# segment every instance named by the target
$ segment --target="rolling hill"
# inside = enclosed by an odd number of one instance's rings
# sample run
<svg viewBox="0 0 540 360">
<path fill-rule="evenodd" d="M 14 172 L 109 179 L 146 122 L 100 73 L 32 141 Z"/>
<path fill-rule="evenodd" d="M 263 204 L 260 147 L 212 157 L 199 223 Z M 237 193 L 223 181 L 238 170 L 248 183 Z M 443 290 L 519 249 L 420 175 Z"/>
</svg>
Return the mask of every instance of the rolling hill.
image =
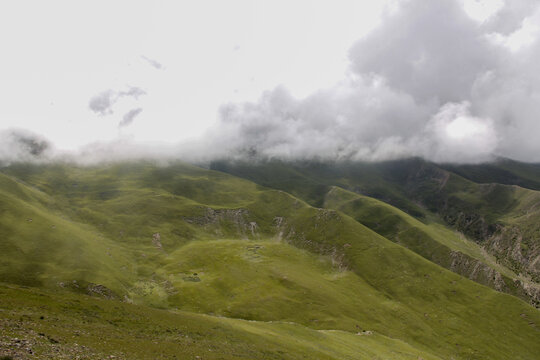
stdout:
<svg viewBox="0 0 540 360">
<path fill-rule="evenodd" d="M 221 164 L 220 172 L 180 163 L 135 162 L 83 167 L 72 164 L 14 164 L 0 169 L 0 320 L 2 324 L 1 355 L 25 358 L 72 358 L 77 355 L 100 359 L 110 355 L 120 358 L 267 359 L 361 359 L 384 358 L 409 359 L 534 359 L 540 351 L 538 310 L 519 298 L 531 300 L 523 285 L 532 277 L 515 286 L 516 268 L 525 276 L 531 264 L 520 267 L 507 266 L 482 250 L 488 242 L 461 228 L 460 221 L 452 222 L 430 189 L 424 192 L 437 177 L 401 185 L 403 167 L 371 164 L 370 172 L 350 166 L 339 171 L 323 164 Z M 488 223 L 534 229 L 535 192 L 520 187 L 498 199 L 479 190 L 482 186 L 452 173 L 443 196 L 468 200 Z M 514 296 L 492 290 L 498 284 L 482 274 L 496 274 Z M 485 266 L 471 282 L 464 260 Z M 464 183 L 464 195 L 454 189 Z M 535 252 L 534 241 L 526 254 Z M 460 230 L 476 242 L 459 235 Z M 459 265 L 453 260 L 459 252 Z"/>
<path fill-rule="evenodd" d="M 475 169 L 473 165 L 438 165 L 414 158 L 410 159 L 373 163 L 345 162 L 333 164 L 321 162 L 296 162 L 288 163 L 277 161 L 243 162 L 214 162 L 211 168 L 249 179 L 259 184 L 289 192 L 315 206 L 324 206 L 326 196 L 334 187 L 381 201 L 399 210 L 398 217 L 407 214 L 409 220 L 413 218 L 431 227 L 441 225 L 452 230 L 455 235 L 444 235 L 443 246 L 450 250 L 442 259 L 439 251 L 437 263 L 494 288 L 526 298 L 537 307 L 540 303 L 539 275 L 540 271 L 540 243 L 538 239 L 540 232 L 540 224 L 537 220 L 537 206 L 540 202 L 540 192 L 515 185 L 518 175 L 524 173 L 521 184 L 540 175 L 540 168 L 533 164 L 525 164 L 508 160 L 503 161 L 504 167 L 512 169 L 512 176 L 503 184 L 495 182 L 500 179 L 500 172 L 481 170 L 485 168 L 496 168 L 498 163 L 478 165 L 477 173 L 484 172 L 483 180 L 491 182 L 477 183 L 447 170 L 446 168 Z M 479 246 L 467 243 L 472 252 L 457 248 L 448 247 L 448 241 L 456 236 L 471 239 Z M 415 250 L 424 256 L 431 252 L 430 247 L 440 241 L 441 237 L 430 236 Z M 369 223 L 364 210 L 362 223 L 385 235 L 385 229 L 375 229 Z M 480 267 L 484 274 L 490 273 L 490 279 L 478 275 Z M 464 242 L 457 240 L 454 245 Z M 419 235 L 425 237 L 426 231 Z M 384 210 L 390 211 L 387 205 Z"/>
</svg>

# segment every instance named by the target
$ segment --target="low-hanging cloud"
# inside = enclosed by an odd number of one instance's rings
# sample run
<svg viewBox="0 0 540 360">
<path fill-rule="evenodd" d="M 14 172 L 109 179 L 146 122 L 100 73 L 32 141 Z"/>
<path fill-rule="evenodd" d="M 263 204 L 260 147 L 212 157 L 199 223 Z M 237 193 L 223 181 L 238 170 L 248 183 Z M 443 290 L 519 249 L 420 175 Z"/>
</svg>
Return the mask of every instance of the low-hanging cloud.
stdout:
<svg viewBox="0 0 540 360">
<path fill-rule="evenodd" d="M 540 161 L 540 118 L 540 45 L 539 36 L 530 29 L 532 24 L 540 24 L 539 4 L 530 1 L 509 2 L 484 23 L 479 23 L 468 16 L 459 2 L 452 0 L 410 0 L 402 2 L 397 10 L 385 16 L 381 25 L 352 46 L 349 54 L 350 66 L 348 76 L 333 87 L 320 90 L 303 99 L 294 99 L 283 86 L 267 92 L 257 102 L 225 104 L 220 111 L 220 124 L 208 134 L 209 140 L 227 145 L 226 153 L 235 156 L 254 154 L 265 157 L 380 160 L 410 156 L 419 156 L 438 162 L 485 162 L 496 156 L 506 156 L 527 161 Z M 530 38 L 516 42 L 511 38 L 526 30 Z M 514 41 L 513 46 L 508 46 L 508 41 Z"/>
<path fill-rule="evenodd" d="M 49 141 L 39 135 L 24 129 L 10 129 L 6 130 L 0 131 L 0 165 L 3 165 L 18 161 L 33 162 L 37 162 L 47 160 L 53 152 L 53 146 Z"/>
</svg>

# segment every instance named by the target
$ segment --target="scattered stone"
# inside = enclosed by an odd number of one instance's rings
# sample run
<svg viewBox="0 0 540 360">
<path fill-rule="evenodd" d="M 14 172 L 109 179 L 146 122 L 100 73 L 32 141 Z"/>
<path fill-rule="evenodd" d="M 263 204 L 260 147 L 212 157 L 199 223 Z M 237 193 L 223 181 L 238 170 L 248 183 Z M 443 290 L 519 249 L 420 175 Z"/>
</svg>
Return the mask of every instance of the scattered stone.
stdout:
<svg viewBox="0 0 540 360">
<path fill-rule="evenodd" d="M 359 332 L 355 335 L 364 336 L 368 336 L 373 335 L 373 332 L 369 330 L 367 330 Z"/>
<path fill-rule="evenodd" d="M 163 248 L 160 239 L 160 233 L 154 233 L 152 236 L 152 242 L 155 247 L 161 250 L 163 250 Z"/>
<path fill-rule="evenodd" d="M 99 284 L 89 283 L 86 289 L 88 294 L 96 296 L 95 295 L 108 299 L 117 299 L 118 297 L 114 292 L 103 285 Z"/>
</svg>

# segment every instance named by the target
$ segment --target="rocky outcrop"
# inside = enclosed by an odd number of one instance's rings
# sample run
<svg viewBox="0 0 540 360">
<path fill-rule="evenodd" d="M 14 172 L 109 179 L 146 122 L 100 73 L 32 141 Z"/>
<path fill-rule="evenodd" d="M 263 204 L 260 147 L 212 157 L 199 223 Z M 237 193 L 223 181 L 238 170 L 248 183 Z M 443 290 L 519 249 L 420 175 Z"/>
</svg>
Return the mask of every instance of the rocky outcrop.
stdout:
<svg viewBox="0 0 540 360">
<path fill-rule="evenodd" d="M 540 282 L 540 246 L 537 239 L 528 239 L 521 229 L 516 226 L 508 226 L 499 225 L 496 232 L 485 240 L 484 247 L 488 252 L 492 254 L 502 263 L 517 273 L 529 277 L 536 282 Z"/>
<path fill-rule="evenodd" d="M 213 228 L 215 233 L 219 235 L 225 235 L 229 234 L 239 235 L 244 238 L 253 237 L 258 237 L 258 224 L 254 221 L 250 221 L 250 214 L 249 210 L 241 208 L 237 209 L 214 209 L 207 207 L 203 209 L 203 214 L 199 216 L 187 217 L 182 218 L 188 223 L 206 227 L 207 228 Z"/>
<path fill-rule="evenodd" d="M 477 242 L 480 243 L 486 238 L 492 235 L 496 230 L 496 225 L 488 223 L 483 216 L 475 213 L 457 210 L 455 207 L 451 207 L 447 205 L 439 212 L 444 221 Z"/>
<path fill-rule="evenodd" d="M 163 250 L 163 246 L 162 246 L 160 233 L 154 233 L 152 236 L 152 242 L 154 246 L 160 250 Z"/>
<path fill-rule="evenodd" d="M 329 257 L 334 267 L 340 271 L 348 270 L 348 263 L 345 250 L 352 246 L 349 244 L 340 245 L 331 239 L 331 241 L 324 236 L 324 232 L 328 229 L 336 229 L 328 223 L 340 223 L 342 219 L 338 212 L 331 210 L 318 208 L 313 216 L 307 221 L 300 224 L 293 224 L 283 217 L 274 217 L 273 222 L 277 239 L 285 241 L 292 244 L 297 247 L 302 248 L 321 255 Z"/>
<path fill-rule="evenodd" d="M 519 286 L 524 289 L 524 290 L 527 295 L 531 300 L 531 304 L 537 308 L 540 308 L 540 285 L 537 285 L 539 284 L 533 282 L 520 280 L 518 279 L 519 280 L 515 280 L 517 286 Z"/>
<path fill-rule="evenodd" d="M 518 279 L 504 279 L 497 271 L 478 261 L 455 251 L 452 255 L 452 270 L 483 284 L 490 286 L 500 291 L 512 293 L 528 300 L 537 305 L 539 298 L 537 290 L 540 282 L 540 226 L 527 220 L 527 217 L 536 212 L 535 207 L 538 203 L 531 202 L 531 207 L 523 209 L 525 215 L 513 219 L 511 224 L 504 218 L 504 214 L 513 210 L 518 203 L 515 195 L 516 187 L 494 183 L 484 184 L 473 184 L 446 171 L 425 163 L 408 177 L 406 186 L 407 194 L 416 200 L 424 207 L 440 216 L 446 223 L 469 237 L 480 245 L 487 252 L 495 257 L 497 262 L 524 278 L 532 280 L 522 281 Z"/>
<path fill-rule="evenodd" d="M 86 290 L 88 294 L 89 295 L 96 296 L 108 299 L 118 299 L 118 296 L 111 290 L 103 285 L 90 283 L 86 286 Z"/>
<path fill-rule="evenodd" d="M 474 281 L 491 287 L 502 292 L 510 292 L 510 290 L 504 281 L 502 276 L 499 272 L 482 262 L 458 251 L 452 251 L 450 254 L 452 262 L 449 269 Z"/>
<path fill-rule="evenodd" d="M 68 289 L 76 292 L 83 293 L 88 294 L 86 295 L 101 297 L 107 299 L 119 299 L 118 295 L 110 289 L 103 285 L 85 281 L 83 280 L 73 280 L 66 282 L 60 282 L 57 284 L 59 287 Z"/>
</svg>

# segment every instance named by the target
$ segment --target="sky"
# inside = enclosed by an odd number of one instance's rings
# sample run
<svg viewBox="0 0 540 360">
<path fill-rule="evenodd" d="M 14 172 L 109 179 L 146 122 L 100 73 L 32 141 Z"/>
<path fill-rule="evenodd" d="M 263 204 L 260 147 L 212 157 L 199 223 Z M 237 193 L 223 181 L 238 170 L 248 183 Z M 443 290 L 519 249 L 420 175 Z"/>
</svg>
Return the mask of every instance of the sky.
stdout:
<svg viewBox="0 0 540 360">
<path fill-rule="evenodd" d="M 436 162 L 484 162 L 503 156 L 525 161 L 540 162 L 540 70 L 540 4 L 533 0 L 404 0 L 370 1 L 348 0 L 322 1 L 205 0 L 199 1 L 21 1 L 1 1 L 0 5 L 0 160 L 10 161 L 69 155 L 89 159 L 165 157 L 196 161 L 226 157 L 241 158 L 247 154 L 288 159 L 329 159 L 384 160 L 417 155 Z M 36 153 L 35 142 L 48 145 Z"/>
</svg>

